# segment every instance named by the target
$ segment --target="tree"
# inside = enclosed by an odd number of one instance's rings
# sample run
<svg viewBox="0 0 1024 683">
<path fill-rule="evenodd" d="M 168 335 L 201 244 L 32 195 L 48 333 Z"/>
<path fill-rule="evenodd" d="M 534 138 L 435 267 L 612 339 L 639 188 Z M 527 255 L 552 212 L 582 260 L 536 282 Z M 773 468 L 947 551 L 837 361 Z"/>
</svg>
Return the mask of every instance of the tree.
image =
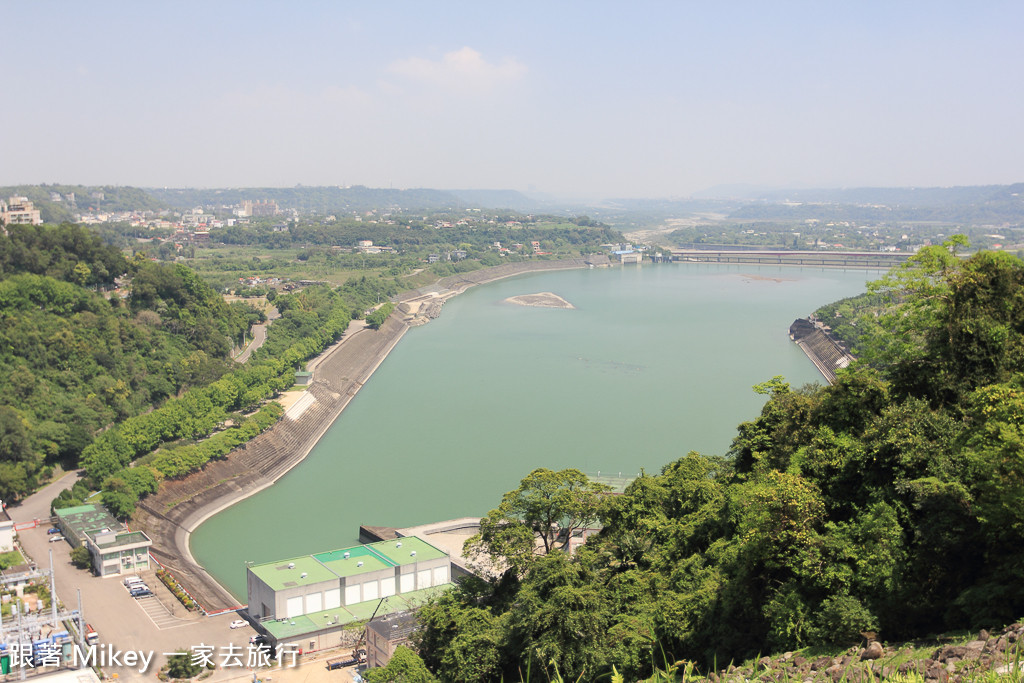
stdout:
<svg viewBox="0 0 1024 683">
<path fill-rule="evenodd" d="M 570 560 L 566 555 L 559 553 L 541 557 L 532 568 L 511 611 L 510 625 L 513 641 L 520 644 L 522 654 L 542 667 L 554 665 L 568 677 L 593 680 L 607 662 L 605 658 L 607 640 L 613 616 L 608 600 L 608 593 L 594 574 L 581 563 Z"/>
<path fill-rule="evenodd" d="M 531 564 L 537 553 L 547 554 L 555 550 L 566 550 L 574 533 L 597 522 L 602 505 L 602 494 L 611 487 L 591 481 L 579 470 L 567 469 L 556 472 L 545 468 L 538 468 L 521 481 L 519 488 L 505 494 L 499 507 L 481 519 L 481 531 L 466 542 L 467 555 L 486 554 L 494 561 L 520 574 Z"/>
<path fill-rule="evenodd" d="M 101 497 L 104 506 L 108 508 L 115 517 L 124 520 L 128 519 L 134 512 L 138 496 L 124 479 L 117 477 L 110 477 L 104 483 L 104 488 Z"/>
<path fill-rule="evenodd" d="M 34 480 L 29 476 L 25 463 L 6 463 L 0 462 L 0 499 L 7 501 L 16 501 L 31 492 Z"/>
<path fill-rule="evenodd" d="M 479 579 L 467 577 L 459 581 L 453 589 L 431 600 L 418 611 L 417 617 L 420 627 L 413 633 L 413 639 L 425 665 L 431 670 L 442 673 L 447 681 L 470 683 L 482 680 L 494 680 L 499 677 L 503 651 L 507 641 L 504 626 L 505 620 L 495 615 L 492 609 L 481 605 L 491 587 Z"/>
<path fill-rule="evenodd" d="M 191 660 L 193 659 L 187 651 L 180 651 L 168 657 L 167 672 L 169 677 L 177 679 L 186 679 L 194 677 L 200 674 L 204 668 Z"/>
<path fill-rule="evenodd" d="M 71 551 L 70 556 L 71 561 L 74 566 L 81 569 L 87 569 L 91 567 L 91 558 L 89 550 L 84 546 L 77 546 Z"/>
<path fill-rule="evenodd" d="M 385 667 L 366 670 L 363 678 L 370 683 L 435 683 L 438 679 L 431 674 L 418 654 L 406 646 L 400 644 Z"/>
<path fill-rule="evenodd" d="M 32 459 L 33 455 L 30 442 L 22 419 L 16 410 L 8 406 L 0 406 L 0 461 L 14 463 Z"/>
<path fill-rule="evenodd" d="M 377 329 L 382 325 L 394 309 L 394 303 L 388 302 L 383 305 L 372 313 L 366 316 L 366 321 L 370 327 Z"/>
</svg>

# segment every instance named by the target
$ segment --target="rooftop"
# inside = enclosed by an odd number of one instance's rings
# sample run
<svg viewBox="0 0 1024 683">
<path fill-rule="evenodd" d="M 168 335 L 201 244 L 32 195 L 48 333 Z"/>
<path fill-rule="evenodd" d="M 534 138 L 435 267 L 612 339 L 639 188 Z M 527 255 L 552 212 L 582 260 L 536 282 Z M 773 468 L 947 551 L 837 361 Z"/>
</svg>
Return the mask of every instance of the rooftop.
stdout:
<svg viewBox="0 0 1024 683">
<path fill-rule="evenodd" d="M 119 533 L 113 538 L 108 540 L 106 539 L 102 542 L 94 540 L 98 548 L 103 549 L 142 543 L 152 543 L 147 535 L 140 531 L 127 531 L 129 532 Z"/>
<path fill-rule="evenodd" d="M 414 613 L 406 612 L 386 616 L 369 622 L 368 628 L 390 640 L 406 639 L 418 626 L 418 622 Z"/>
<path fill-rule="evenodd" d="M 311 633 L 331 628 L 338 628 L 369 620 L 375 613 L 379 616 L 402 612 L 417 608 L 430 598 L 438 595 L 451 588 L 451 583 L 441 586 L 424 589 L 390 597 L 322 611 L 286 619 L 265 621 L 260 624 L 278 641 L 285 641 Z"/>
<path fill-rule="evenodd" d="M 78 540 L 84 540 L 86 534 L 106 529 L 119 532 L 124 529 L 123 525 L 119 522 L 103 507 L 90 504 L 56 510 L 55 513 L 62 522 L 65 529 L 78 536 Z"/>
<path fill-rule="evenodd" d="M 382 541 L 366 546 L 396 565 L 404 565 L 418 562 L 446 557 L 447 554 L 425 541 L 414 536 Z"/>
<path fill-rule="evenodd" d="M 416 536 L 367 544 L 290 559 L 255 565 L 248 569 L 274 591 L 387 569 L 423 561 L 447 557 L 448 554 Z"/>
<path fill-rule="evenodd" d="M 276 591 L 328 581 L 337 580 L 338 576 L 311 556 L 304 556 L 285 560 L 253 566 L 249 569 L 272 589 Z"/>
<path fill-rule="evenodd" d="M 311 556 L 340 577 L 346 577 L 368 572 L 395 567 L 394 563 L 388 562 L 365 546 L 361 547 L 357 546 L 349 549 L 345 549 L 316 554 Z"/>
</svg>

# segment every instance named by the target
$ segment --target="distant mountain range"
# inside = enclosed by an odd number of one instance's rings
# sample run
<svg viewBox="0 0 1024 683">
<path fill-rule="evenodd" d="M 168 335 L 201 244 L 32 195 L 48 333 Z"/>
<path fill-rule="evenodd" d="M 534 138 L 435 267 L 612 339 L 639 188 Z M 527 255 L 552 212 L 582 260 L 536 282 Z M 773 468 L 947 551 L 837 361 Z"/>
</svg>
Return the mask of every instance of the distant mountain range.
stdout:
<svg viewBox="0 0 1024 683">
<path fill-rule="evenodd" d="M 342 187 L 334 186 L 311 187 L 299 186 L 291 188 L 165 189 L 147 189 L 146 191 L 161 201 L 174 208 L 215 205 L 233 205 L 245 200 L 274 200 L 283 208 L 326 213 L 380 209 L 429 210 L 437 211 L 473 208 L 505 209 L 518 212 L 537 210 L 540 203 L 519 192 L 511 190 L 440 190 L 424 188 L 412 189 L 386 189 L 361 186 Z"/>
</svg>

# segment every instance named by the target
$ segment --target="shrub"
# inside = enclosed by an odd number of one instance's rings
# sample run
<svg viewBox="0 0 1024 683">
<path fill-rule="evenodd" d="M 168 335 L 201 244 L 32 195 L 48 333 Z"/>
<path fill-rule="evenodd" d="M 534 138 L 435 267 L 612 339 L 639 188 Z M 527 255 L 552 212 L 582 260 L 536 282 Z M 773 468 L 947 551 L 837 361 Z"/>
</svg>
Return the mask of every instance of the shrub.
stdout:
<svg viewBox="0 0 1024 683">
<path fill-rule="evenodd" d="M 74 566 L 80 569 L 87 569 L 91 568 L 91 556 L 88 549 L 84 546 L 78 546 L 73 549 L 70 554 L 70 558 Z"/>
</svg>

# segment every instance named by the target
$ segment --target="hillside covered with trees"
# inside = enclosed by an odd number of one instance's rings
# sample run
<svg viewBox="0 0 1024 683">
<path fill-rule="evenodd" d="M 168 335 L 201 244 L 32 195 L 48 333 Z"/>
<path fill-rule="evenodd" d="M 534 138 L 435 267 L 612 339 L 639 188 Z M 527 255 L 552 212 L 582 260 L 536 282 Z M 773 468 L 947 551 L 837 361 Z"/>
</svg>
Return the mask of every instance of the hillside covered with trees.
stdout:
<svg viewBox="0 0 1024 683">
<path fill-rule="evenodd" d="M 245 304 L 228 305 L 186 268 L 142 260 L 127 261 L 119 250 L 107 245 L 85 228 L 65 224 L 58 226 L 9 225 L 0 241 L 0 396 L 3 451 L 0 455 L 0 498 L 17 499 L 32 489 L 39 471 L 48 464 L 74 465 L 95 434 L 111 423 L 139 414 L 190 387 L 212 381 L 228 370 L 231 340 L 239 337 L 261 315 Z M 128 301 L 104 292 L 121 275 L 133 280 L 134 296 Z"/>
<path fill-rule="evenodd" d="M 13 502 L 34 490 L 53 466 L 84 467 L 86 477 L 56 498 L 56 508 L 79 504 L 91 491 L 102 490 L 104 503 L 118 516 L 129 517 L 138 499 L 155 491 L 162 479 L 185 476 L 257 435 L 281 417 L 281 407 L 266 401 L 294 383 L 294 371 L 340 337 L 355 312 L 361 313 L 381 296 L 391 296 L 400 288 L 396 280 L 353 278 L 338 288 L 319 285 L 275 297 L 280 316 L 269 329 L 266 344 L 242 367 L 229 358 L 233 346 L 264 314 L 243 301 L 228 303 L 193 270 L 180 263 L 158 263 L 138 255 L 130 260 L 87 228 L 64 224 L 39 226 L 9 225 L 0 240 L 0 421 L 0 498 Z"/>
<path fill-rule="evenodd" d="M 755 388 L 768 397 L 759 418 L 740 425 L 728 458 L 689 453 L 665 466 L 660 474 L 640 476 L 621 496 L 603 496 L 577 472 L 535 472 L 482 521 L 481 535 L 468 544 L 504 571 L 491 581 L 469 579 L 421 610 L 420 654 L 427 667 L 443 681 L 516 680 L 526 671 L 557 673 L 569 680 L 597 680 L 617 672 L 632 681 L 677 660 L 695 661 L 703 672 L 761 653 L 825 644 L 852 645 L 868 630 L 891 642 L 958 628 L 999 627 L 1024 614 L 1024 262 L 1009 254 L 983 252 L 961 262 L 952 252 L 960 240 L 927 249 L 874 287 L 883 308 L 873 311 L 861 361 L 840 373 L 836 385 L 794 388 L 778 377 Z M 604 528 L 570 557 L 551 537 L 552 523 L 563 529 L 592 513 Z"/>
</svg>

